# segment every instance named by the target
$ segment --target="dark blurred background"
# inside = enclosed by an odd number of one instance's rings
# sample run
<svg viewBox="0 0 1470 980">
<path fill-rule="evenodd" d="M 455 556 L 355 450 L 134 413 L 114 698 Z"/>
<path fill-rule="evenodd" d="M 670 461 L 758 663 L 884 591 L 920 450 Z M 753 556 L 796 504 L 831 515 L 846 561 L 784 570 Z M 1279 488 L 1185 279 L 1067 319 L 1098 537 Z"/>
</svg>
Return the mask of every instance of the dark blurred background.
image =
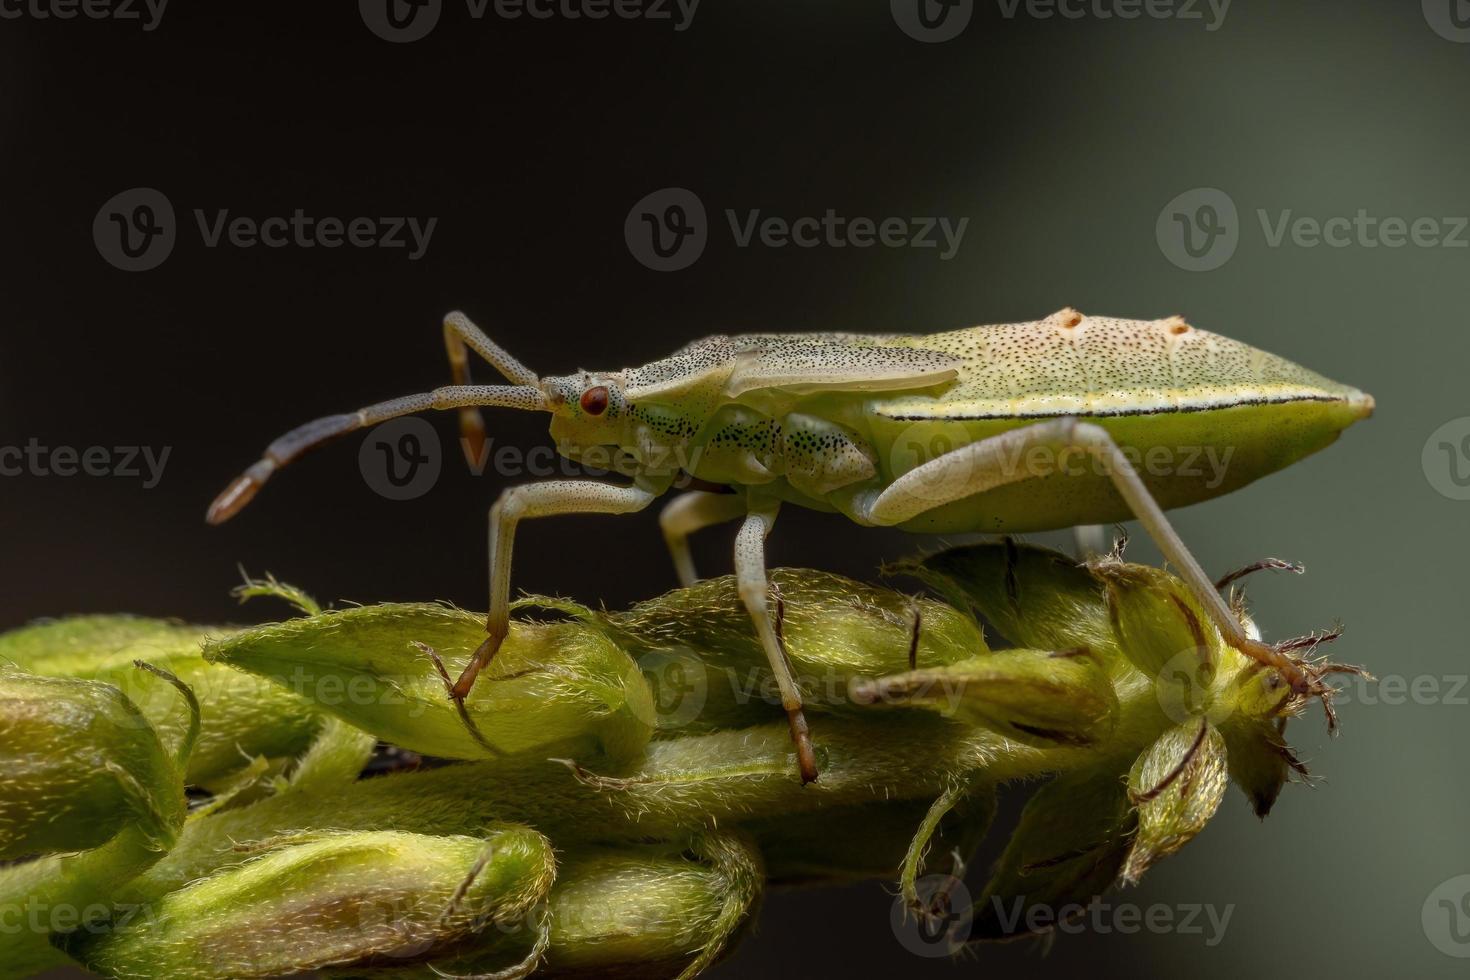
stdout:
<svg viewBox="0 0 1470 980">
<path fill-rule="evenodd" d="M 1137 4 L 1129 0 L 927 3 L 928 29 L 912 0 L 714 0 L 607 18 L 471 16 L 462 0 L 447 0 L 431 32 L 432 8 L 395 36 L 377 4 L 169 4 L 160 19 L 50 18 L 6 0 L 0 49 L 0 446 L 56 448 L 141 447 L 168 455 L 160 478 L 44 474 L 31 463 L 0 479 L 0 628 L 71 611 L 125 611 L 215 622 L 275 614 L 233 604 L 237 565 L 297 582 L 325 600 L 445 599 L 484 608 L 486 510 L 508 478 L 469 475 L 455 454 L 453 416 L 430 419 L 444 447 L 441 475 L 414 500 L 388 500 L 360 464 L 356 436 L 292 467 L 234 524 L 206 527 L 204 506 L 272 437 L 305 419 L 447 382 L 439 317 L 460 307 L 530 366 L 545 373 L 640 364 L 704 333 L 743 330 L 924 331 L 1043 316 L 1067 304 L 1095 314 L 1153 318 L 1175 313 L 1373 392 L 1380 411 L 1327 452 L 1235 495 L 1176 514 L 1183 535 L 1216 573 L 1271 555 L 1306 562 L 1310 574 L 1254 582 L 1257 617 L 1274 639 L 1345 621 L 1336 656 L 1437 694 L 1386 696 L 1357 687 L 1342 707 L 1345 736 L 1330 743 L 1316 714 L 1291 727 L 1321 782 L 1289 789 L 1263 825 L 1234 791 L 1207 832 L 1118 901 L 1232 907 L 1223 942 L 1183 933 L 1065 936 L 1050 950 L 987 947 L 957 965 L 914 957 L 891 934 L 884 886 L 778 893 L 720 978 L 1127 972 L 1135 976 L 1463 976 L 1470 945 L 1470 904 L 1446 918 L 1441 884 L 1470 872 L 1465 541 L 1470 492 L 1467 176 L 1470 12 L 1461 0 Z M 639 516 L 567 518 L 527 525 L 519 539 L 514 586 L 621 605 L 674 584 L 652 510 Z M 724 214 L 969 219 L 959 248 L 738 246 Z M 438 219 L 426 248 L 205 246 L 193 212 L 253 217 Z M 927 542 L 788 508 L 769 544 L 772 564 L 812 564 L 862 577 Z M 707 247 L 685 269 L 654 271 L 625 242 L 625 218 L 645 194 L 687 188 L 707 211 Z M 158 190 L 175 212 L 173 250 L 150 271 L 123 271 L 109 214 L 133 217 L 138 187 Z M 501 412 L 489 417 L 497 446 L 547 445 L 544 419 Z M 731 528 L 707 531 L 696 548 L 706 570 L 727 570 Z M 1375 220 L 1317 244 L 1295 221 L 1356 217 Z"/>
</svg>

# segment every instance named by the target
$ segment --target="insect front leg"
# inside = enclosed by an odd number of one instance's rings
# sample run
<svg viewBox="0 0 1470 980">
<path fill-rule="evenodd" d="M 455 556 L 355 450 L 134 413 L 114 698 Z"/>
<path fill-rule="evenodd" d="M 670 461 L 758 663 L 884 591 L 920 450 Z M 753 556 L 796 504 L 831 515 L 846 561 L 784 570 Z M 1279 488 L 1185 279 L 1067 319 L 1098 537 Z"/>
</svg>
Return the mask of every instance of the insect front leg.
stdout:
<svg viewBox="0 0 1470 980">
<path fill-rule="evenodd" d="M 513 384 L 534 386 L 538 384 L 538 376 L 493 341 L 463 313 L 454 311 L 443 319 L 443 335 L 453 383 L 457 385 L 470 385 L 471 378 L 466 347 L 472 348 Z M 460 409 L 460 425 L 463 450 L 471 468 L 483 465 L 486 432 L 482 414 L 478 407 L 466 406 Z"/>
<path fill-rule="evenodd" d="M 866 520 L 877 525 L 898 525 L 924 512 L 981 492 L 1042 474 L 1027 468 L 1031 448 L 1078 449 L 1099 458 L 1121 497 L 1230 644 L 1256 660 L 1279 671 L 1298 693 L 1316 693 L 1316 684 L 1298 664 L 1271 646 L 1250 638 L 1165 515 L 1126 456 L 1103 427 L 1072 417 L 1059 417 L 1014 429 L 953 450 L 904 474 L 883 490 L 856 502 L 855 510 Z"/>
<path fill-rule="evenodd" d="M 737 535 L 734 561 L 739 595 L 750 615 L 776 681 L 796 749 L 801 778 L 804 785 L 818 778 L 815 755 L 803 710 L 801 695 L 792 675 L 789 663 L 772 623 L 769 599 L 770 588 L 766 572 L 764 542 L 774 523 L 779 507 L 778 501 L 750 501 L 750 510 Z"/>
<path fill-rule="evenodd" d="M 736 519 L 746 512 L 746 502 L 737 494 L 690 491 L 680 495 L 666 505 L 660 513 L 660 526 L 681 586 L 686 587 L 693 585 L 698 579 L 690 550 L 688 538 L 693 533 L 708 527 Z"/>
<path fill-rule="evenodd" d="M 486 627 L 488 636 L 476 651 L 452 688 L 452 697 L 462 701 L 470 692 L 479 673 L 491 660 L 508 634 L 511 559 L 517 525 L 524 519 L 576 513 L 624 514 L 643 510 L 658 494 L 637 486 L 622 487 L 587 481 L 550 481 L 511 488 L 504 491 L 489 512 L 489 610 Z"/>
</svg>

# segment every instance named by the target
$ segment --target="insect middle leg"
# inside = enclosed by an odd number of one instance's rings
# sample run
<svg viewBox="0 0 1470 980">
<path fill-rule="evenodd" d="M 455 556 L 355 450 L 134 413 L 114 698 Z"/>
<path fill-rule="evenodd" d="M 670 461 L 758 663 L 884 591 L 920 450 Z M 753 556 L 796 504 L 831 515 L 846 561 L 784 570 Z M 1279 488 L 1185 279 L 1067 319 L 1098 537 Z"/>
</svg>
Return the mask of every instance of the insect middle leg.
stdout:
<svg viewBox="0 0 1470 980">
<path fill-rule="evenodd" d="M 734 561 L 739 595 L 750 615 L 776 681 L 796 749 L 800 774 L 803 784 L 816 780 L 818 776 L 814 750 L 804 714 L 801 695 L 772 622 L 769 599 L 770 588 L 766 572 L 764 542 L 774 523 L 780 502 L 750 501 L 750 510 L 737 535 Z"/>
<path fill-rule="evenodd" d="M 1250 638 L 1165 515 L 1126 456 L 1103 427 L 1074 417 L 1060 417 L 1017 428 L 956 449 L 903 474 L 886 488 L 855 504 L 860 516 L 877 525 L 898 525 L 928 510 L 1003 485 L 1040 475 L 1020 462 L 1030 458 L 1031 448 L 1078 449 L 1099 458 L 1122 498 L 1222 634 L 1226 642 L 1259 661 L 1278 670 L 1299 694 L 1313 691 L 1314 683 L 1298 664 L 1270 646 Z"/>
<path fill-rule="evenodd" d="M 668 503 L 659 514 L 660 526 L 681 586 L 686 587 L 693 585 L 698 578 L 690 550 L 688 538 L 693 533 L 708 527 L 736 519 L 746 513 L 746 503 L 742 496 L 729 493 L 716 493 L 696 490 L 681 494 Z"/>
<path fill-rule="evenodd" d="M 637 486 L 623 487 L 588 481 L 562 480 L 532 484 L 506 489 L 491 509 L 489 523 L 489 609 L 486 628 L 488 636 L 476 651 L 452 688 L 451 695 L 461 701 L 469 694 L 479 673 L 493 658 L 509 631 L 509 596 L 512 552 L 517 525 L 524 519 L 576 513 L 624 514 L 642 510 L 656 498 L 657 494 Z"/>
</svg>

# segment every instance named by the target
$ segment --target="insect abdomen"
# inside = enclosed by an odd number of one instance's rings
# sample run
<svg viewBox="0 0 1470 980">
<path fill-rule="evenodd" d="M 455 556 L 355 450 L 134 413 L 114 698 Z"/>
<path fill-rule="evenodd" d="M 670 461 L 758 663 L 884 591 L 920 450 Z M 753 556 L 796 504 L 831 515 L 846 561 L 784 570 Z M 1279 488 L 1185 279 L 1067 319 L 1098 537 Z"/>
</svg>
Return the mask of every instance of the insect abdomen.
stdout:
<svg viewBox="0 0 1470 980">
<path fill-rule="evenodd" d="M 878 414 L 899 420 L 1036 418 L 1072 414 L 1100 417 L 1218 409 L 1235 405 L 1304 401 L 1347 401 L 1371 410 L 1371 399 L 1358 390 L 1337 383 L 1285 359 L 1231 339 L 1196 328 L 1177 317 L 1151 321 L 1088 317 L 1068 308 L 1039 321 L 976 327 L 947 333 L 902 338 L 901 342 L 949 353 L 962 361 L 959 380 L 938 395 L 910 395 L 881 399 L 873 407 Z"/>
</svg>

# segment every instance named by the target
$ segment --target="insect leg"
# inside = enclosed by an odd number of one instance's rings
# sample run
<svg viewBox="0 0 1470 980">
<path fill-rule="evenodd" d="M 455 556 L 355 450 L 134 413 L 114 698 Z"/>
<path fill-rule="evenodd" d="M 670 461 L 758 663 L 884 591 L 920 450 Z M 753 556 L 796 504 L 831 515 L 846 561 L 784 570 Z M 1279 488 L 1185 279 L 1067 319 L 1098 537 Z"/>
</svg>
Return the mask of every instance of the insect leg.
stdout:
<svg viewBox="0 0 1470 980">
<path fill-rule="evenodd" d="M 1078 449 L 1099 458 L 1120 495 L 1230 645 L 1280 672 L 1298 693 L 1313 692 L 1315 684 L 1301 666 L 1276 649 L 1249 637 L 1199 564 L 1178 535 L 1128 459 L 1103 427 L 1071 417 L 1060 417 L 1013 429 L 951 451 L 906 473 L 857 508 L 868 520 L 877 525 L 899 524 L 930 509 L 997 487 L 1043 474 L 1030 468 L 1033 448 Z"/>
<path fill-rule="evenodd" d="M 668 503 L 660 513 L 659 522 L 681 586 L 688 587 L 698 580 L 690 551 L 688 539 L 691 534 L 702 529 L 740 517 L 745 513 L 746 503 L 740 495 L 702 491 L 689 491 L 678 496 Z"/>
<path fill-rule="evenodd" d="M 513 384 L 535 386 L 539 382 L 538 376 L 494 342 L 462 312 L 454 311 L 443 319 L 443 335 L 454 385 L 467 385 L 472 382 L 466 349 L 471 347 Z M 471 468 L 482 466 L 486 439 L 482 414 L 477 406 L 465 406 L 460 409 L 460 423 L 462 447 Z"/>
<path fill-rule="evenodd" d="M 818 778 L 814 749 L 803 713 L 801 696 L 771 620 L 769 605 L 770 588 L 766 573 L 764 542 L 774 523 L 780 502 L 754 502 L 737 535 L 734 560 L 739 594 L 751 617 L 777 683 L 796 749 L 802 783 L 808 783 Z"/>
<path fill-rule="evenodd" d="M 489 609 L 486 628 L 488 636 L 476 651 L 452 688 L 452 697 L 462 701 L 470 692 L 480 671 L 491 661 L 509 631 L 509 598 L 512 551 L 517 525 L 524 519 L 576 513 L 624 514 L 639 511 L 656 499 L 656 494 L 636 486 L 623 487 L 587 481 L 561 480 L 519 486 L 505 490 L 489 512 Z"/>
</svg>

